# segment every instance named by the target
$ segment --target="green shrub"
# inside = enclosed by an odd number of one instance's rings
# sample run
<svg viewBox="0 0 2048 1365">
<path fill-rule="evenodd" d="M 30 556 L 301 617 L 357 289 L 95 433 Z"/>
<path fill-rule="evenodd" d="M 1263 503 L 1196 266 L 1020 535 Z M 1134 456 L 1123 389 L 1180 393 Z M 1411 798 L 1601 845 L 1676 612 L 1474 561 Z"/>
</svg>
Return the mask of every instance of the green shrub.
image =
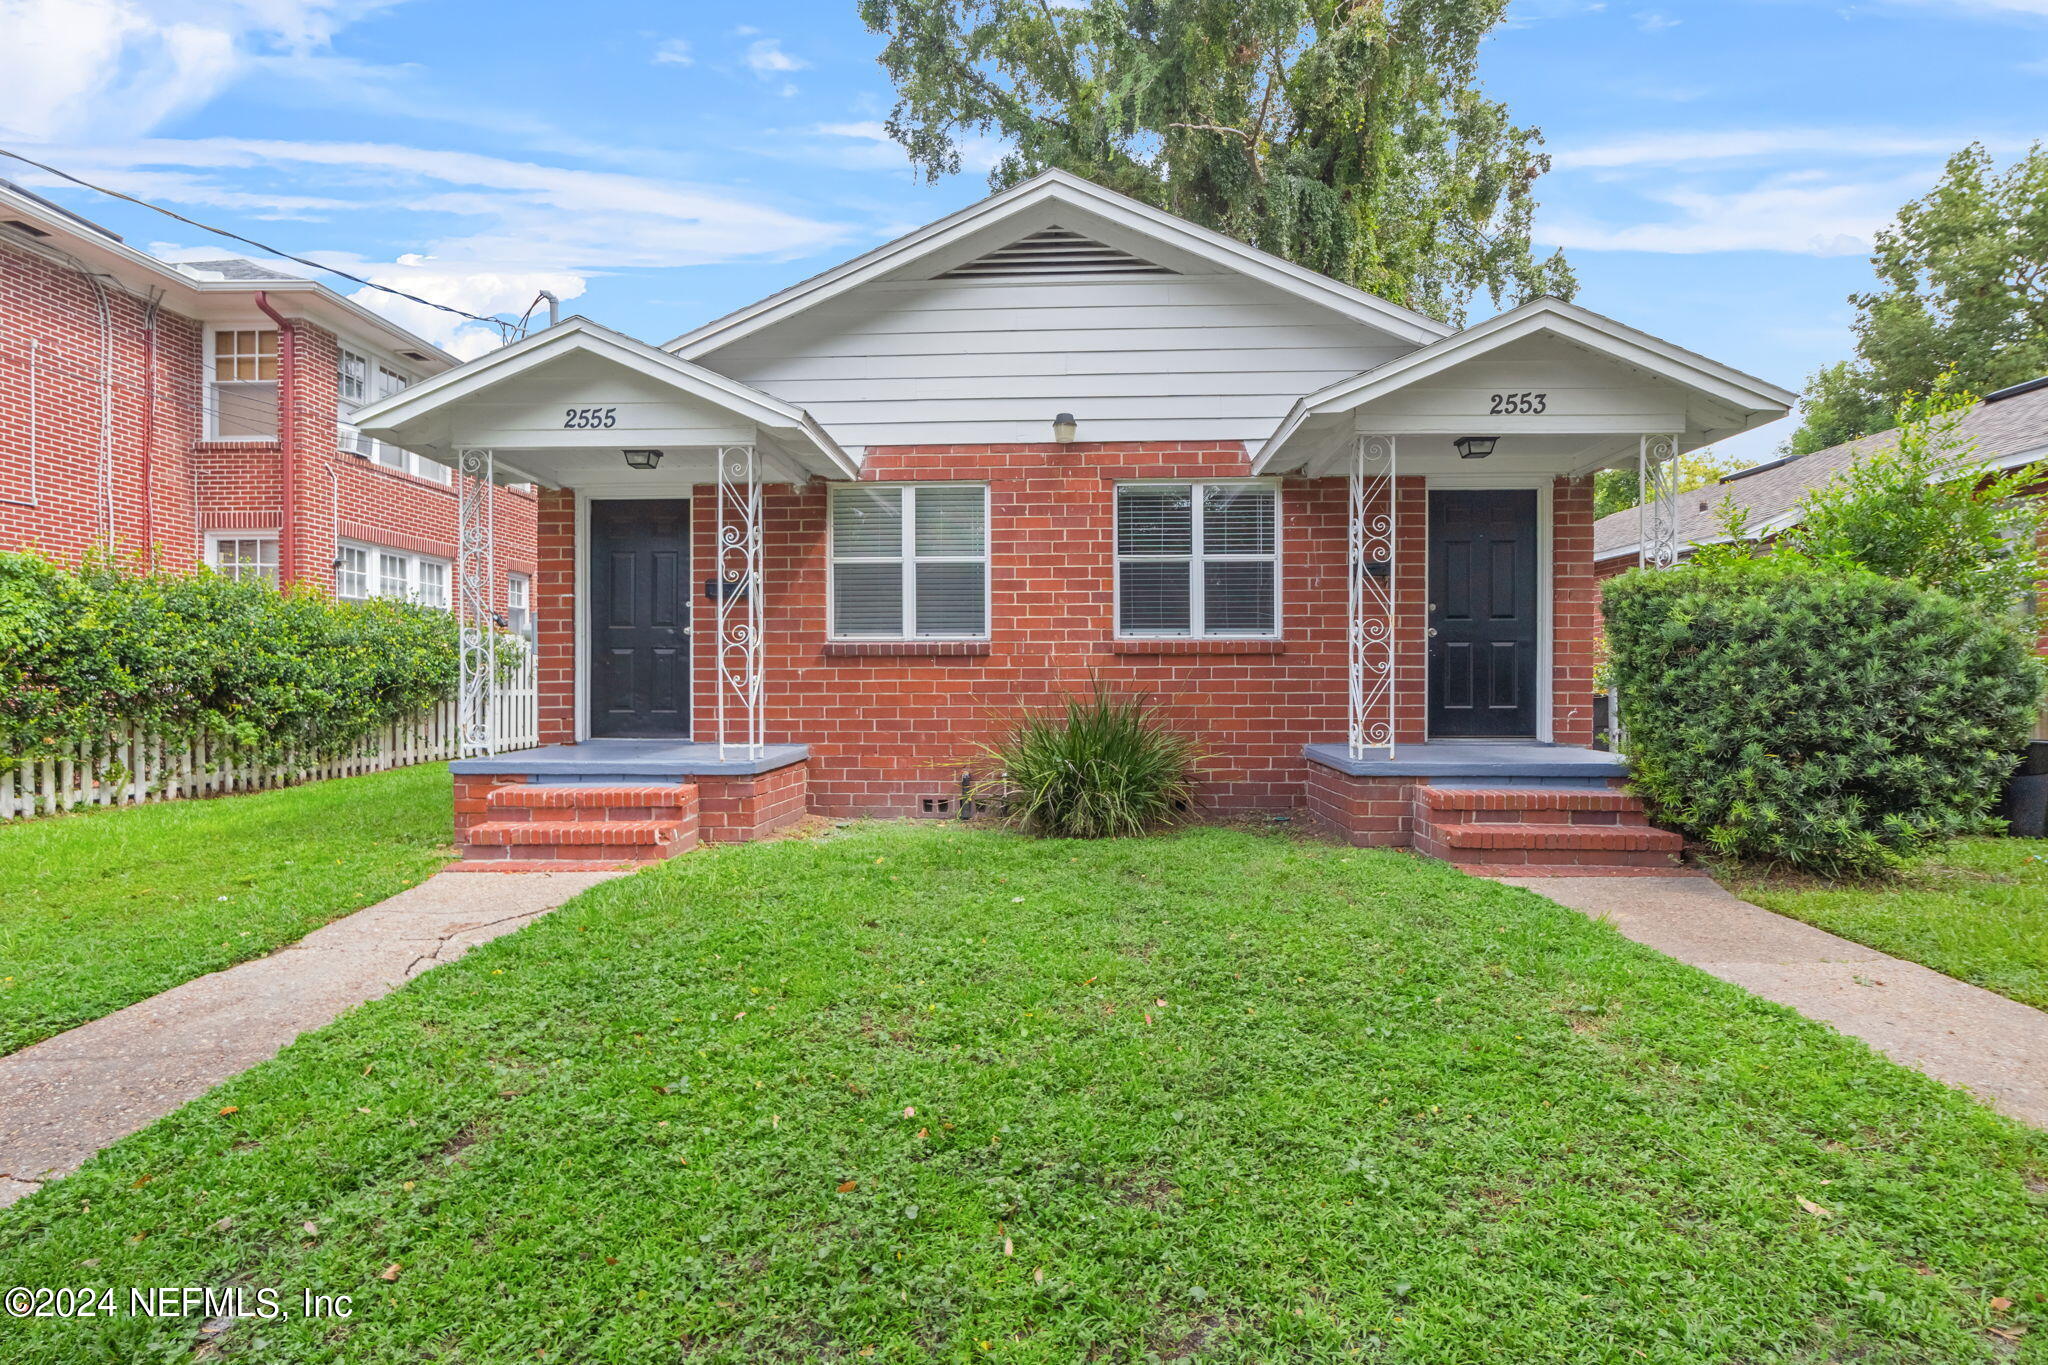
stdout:
<svg viewBox="0 0 2048 1365">
<path fill-rule="evenodd" d="M 1023 712 L 1000 741 L 983 749 L 1001 770 L 998 777 L 977 787 L 976 799 L 1001 801 L 1026 828 L 1046 835 L 1093 838 L 1134 835 L 1185 816 L 1192 807 L 1196 744 L 1160 718 L 1145 696 L 1121 697 L 1099 683 L 1088 697 L 1069 696 L 1062 709 Z"/>
<path fill-rule="evenodd" d="M 70 571 L 33 555 L 0 554 L 0 768 L 90 743 L 131 725 L 180 743 L 203 735 L 237 747 L 254 761 L 317 760 L 345 752 L 387 723 L 410 716 L 452 694 L 459 670 L 456 624 L 447 611 L 388 601 L 338 602 L 312 590 L 281 593 L 262 582 L 239 582 L 204 571 L 194 576 L 133 572 L 100 564 Z"/>
<path fill-rule="evenodd" d="M 1981 829 L 2031 725 L 2043 682 L 2042 666 L 2019 631 L 1936 591 L 1859 569 L 1820 569 L 1790 556 L 1627 573 L 1605 586 L 1607 640 L 1635 786 L 1658 820 L 1734 858 L 1787 863 L 1828 874 L 1876 872 L 1942 839 Z"/>
</svg>

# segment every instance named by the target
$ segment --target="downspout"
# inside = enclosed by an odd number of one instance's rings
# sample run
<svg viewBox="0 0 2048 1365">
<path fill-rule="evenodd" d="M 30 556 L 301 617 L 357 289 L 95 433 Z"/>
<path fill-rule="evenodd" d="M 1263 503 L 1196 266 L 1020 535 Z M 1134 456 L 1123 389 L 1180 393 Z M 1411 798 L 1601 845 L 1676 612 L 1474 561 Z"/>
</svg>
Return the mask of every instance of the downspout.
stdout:
<svg viewBox="0 0 2048 1365">
<path fill-rule="evenodd" d="M 157 304 L 153 301 L 147 305 L 143 325 L 144 398 L 140 468 L 142 500 L 143 551 L 146 563 L 152 571 L 157 565 L 157 542 L 154 512 L 155 481 L 153 464 L 157 391 Z"/>
<path fill-rule="evenodd" d="M 279 337 L 277 406 L 277 434 L 280 447 L 281 489 L 278 567 L 280 588 L 285 587 L 296 581 L 296 453 L 294 407 L 295 333 L 293 322 L 280 314 L 270 304 L 266 291 L 258 290 L 254 300 L 258 309 L 277 324 Z"/>
</svg>

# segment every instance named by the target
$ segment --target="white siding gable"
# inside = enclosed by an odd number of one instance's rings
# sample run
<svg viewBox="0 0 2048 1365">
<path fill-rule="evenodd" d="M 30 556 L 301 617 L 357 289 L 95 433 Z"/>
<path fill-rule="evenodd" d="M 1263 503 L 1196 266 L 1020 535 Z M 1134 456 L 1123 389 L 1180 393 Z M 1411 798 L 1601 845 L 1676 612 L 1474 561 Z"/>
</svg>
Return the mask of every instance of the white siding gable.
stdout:
<svg viewBox="0 0 2048 1365">
<path fill-rule="evenodd" d="M 1007 280 L 958 279 L 876 282 L 703 357 L 702 363 L 807 410 L 845 446 L 1049 441 L 1055 414 L 1074 413 L 1080 441 L 1263 440 L 1298 397 L 1413 349 L 1410 345 L 1239 276 L 1210 274 Z"/>
</svg>

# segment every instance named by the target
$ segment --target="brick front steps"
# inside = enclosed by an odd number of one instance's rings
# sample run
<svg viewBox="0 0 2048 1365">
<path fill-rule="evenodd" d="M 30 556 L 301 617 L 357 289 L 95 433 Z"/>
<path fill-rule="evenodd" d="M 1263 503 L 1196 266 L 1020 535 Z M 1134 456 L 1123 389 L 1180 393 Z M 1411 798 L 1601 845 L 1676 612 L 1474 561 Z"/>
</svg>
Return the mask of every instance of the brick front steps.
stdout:
<svg viewBox="0 0 2048 1365">
<path fill-rule="evenodd" d="M 458 779 L 456 819 L 463 867 L 492 871 L 585 870 L 649 864 L 694 849 L 699 841 L 698 789 L 694 784 L 628 785 L 538 784 Z"/>
<path fill-rule="evenodd" d="M 1413 801 L 1413 845 L 1416 850 L 1482 875 L 1511 876 L 1574 875 L 1671 875 L 1679 871 L 1682 836 L 1649 826 L 1639 799 L 1618 789 L 1563 786 L 1497 787 L 1442 786 L 1424 782 L 1415 786 Z"/>
</svg>

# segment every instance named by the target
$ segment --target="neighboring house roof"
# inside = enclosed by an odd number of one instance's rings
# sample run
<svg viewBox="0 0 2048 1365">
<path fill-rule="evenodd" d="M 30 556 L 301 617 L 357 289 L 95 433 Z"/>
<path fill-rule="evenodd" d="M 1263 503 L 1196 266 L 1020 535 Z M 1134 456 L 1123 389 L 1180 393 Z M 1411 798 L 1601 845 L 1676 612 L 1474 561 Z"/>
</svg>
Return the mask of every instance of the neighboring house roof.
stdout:
<svg viewBox="0 0 2048 1365">
<path fill-rule="evenodd" d="M 854 287 L 899 271 L 1000 228 L 1006 221 L 1049 206 L 1065 207 L 1221 268 L 1260 279 L 1277 288 L 1411 344 L 1425 344 L 1454 330 L 1438 321 L 1056 168 L 1042 173 L 757 302 L 675 337 L 663 347 L 694 361 L 756 331 L 838 297 Z M 942 270 L 963 263 L 944 257 Z"/>
<path fill-rule="evenodd" d="M 1804 494 L 1835 479 L 1859 459 L 1895 444 L 1895 428 L 1798 457 L 1775 460 L 1723 477 L 1719 482 L 1679 495 L 1679 533 L 1683 544 L 1694 545 L 1720 541 L 1721 504 L 1728 500 L 1748 514 L 1751 532 L 1770 535 L 1792 525 Z M 1958 435 L 1976 440 L 1975 455 L 1990 468 L 2012 468 L 2048 458 L 2048 384 L 2031 381 L 1991 395 L 1965 413 L 1958 426 Z M 1640 510 L 1633 508 L 1601 518 L 1595 525 L 1595 561 L 1637 554 L 1640 534 Z"/>
<path fill-rule="evenodd" d="M 119 235 L 37 194 L 0 179 L 0 241 L 101 275 L 133 291 L 158 294 L 168 310 L 207 322 L 259 317 L 251 302 L 259 289 L 287 316 L 303 316 L 329 330 L 377 344 L 431 372 L 459 365 L 459 358 L 323 284 L 300 276 L 276 273 L 259 263 L 228 257 L 180 265 L 162 261 L 125 243 Z"/>
</svg>

